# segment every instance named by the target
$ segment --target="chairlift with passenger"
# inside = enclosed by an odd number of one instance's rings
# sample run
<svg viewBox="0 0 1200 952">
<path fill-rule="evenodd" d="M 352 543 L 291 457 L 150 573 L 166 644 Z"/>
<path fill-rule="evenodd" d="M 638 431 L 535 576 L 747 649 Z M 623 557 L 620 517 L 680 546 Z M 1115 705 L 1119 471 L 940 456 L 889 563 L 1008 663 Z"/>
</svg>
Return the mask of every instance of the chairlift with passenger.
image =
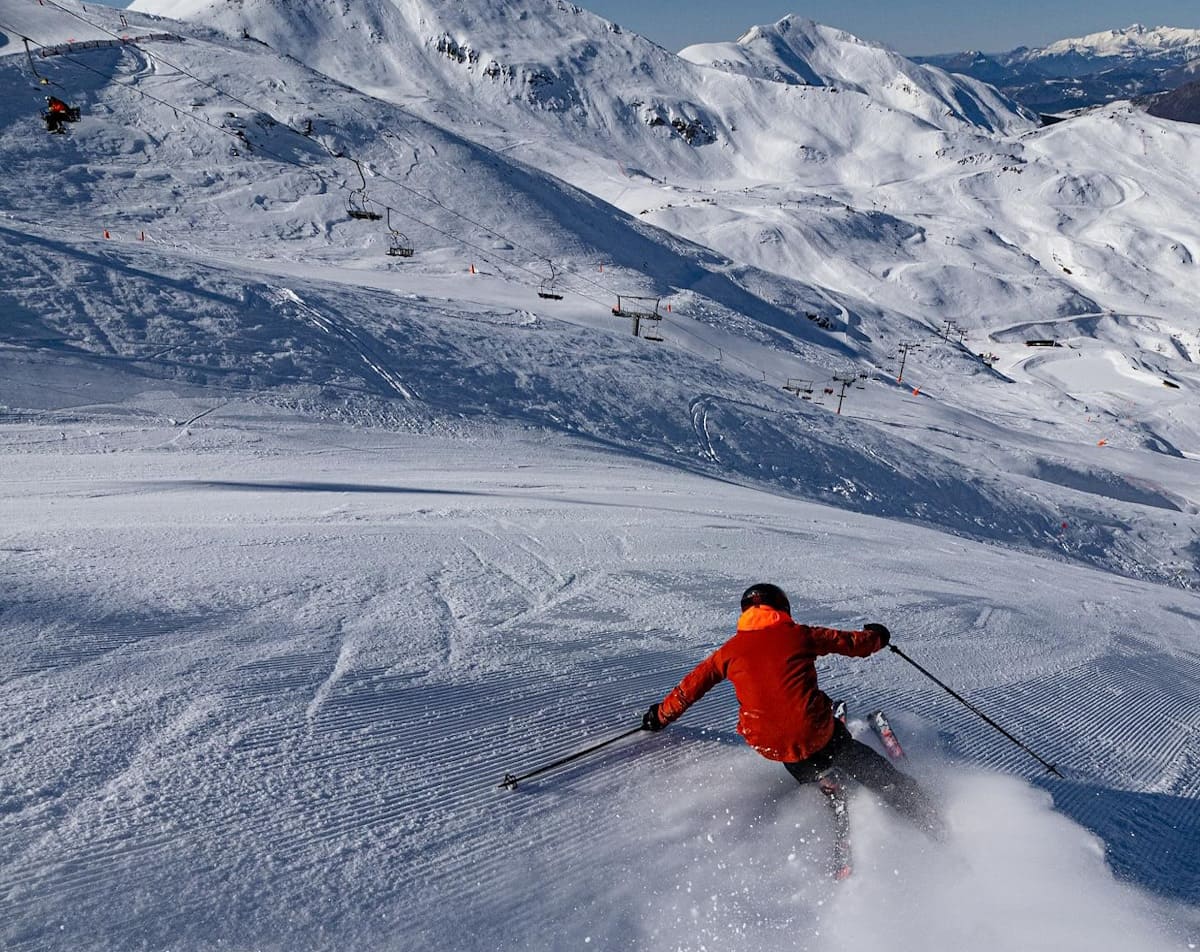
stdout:
<svg viewBox="0 0 1200 952">
<path fill-rule="evenodd" d="M 63 124 L 67 122 L 79 122 L 81 117 L 80 107 L 72 106 L 56 96 L 46 96 L 47 109 L 43 116 L 47 131 L 53 133 L 62 134 L 66 132 Z"/>
</svg>

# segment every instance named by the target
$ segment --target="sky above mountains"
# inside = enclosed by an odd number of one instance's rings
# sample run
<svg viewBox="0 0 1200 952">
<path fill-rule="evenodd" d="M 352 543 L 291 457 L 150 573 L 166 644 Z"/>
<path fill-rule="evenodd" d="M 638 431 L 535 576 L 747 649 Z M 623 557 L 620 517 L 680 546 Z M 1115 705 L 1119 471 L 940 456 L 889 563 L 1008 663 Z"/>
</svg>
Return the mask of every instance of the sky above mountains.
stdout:
<svg viewBox="0 0 1200 952">
<path fill-rule="evenodd" d="M 714 0 L 662 0 L 650 5 L 638 0 L 592 0 L 581 5 L 675 51 L 692 44 L 737 39 L 747 28 L 795 14 L 846 30 L 862 38 L 881 42 L 909 56 L 973 49 L 995 52 L 1047 43 L 1137 23 L 1200 28 L 1200 11 L 1192 0 L 1061 0 L 1050 5 L 1029 0 L 973 5 L 947 5 L 936 0 L 865 0 L 849 5 L 833 0 L 751 0 L 734 6 Z M 111 6 L 126 7 L 129 0 L 101 0 Z"/>
</svg>

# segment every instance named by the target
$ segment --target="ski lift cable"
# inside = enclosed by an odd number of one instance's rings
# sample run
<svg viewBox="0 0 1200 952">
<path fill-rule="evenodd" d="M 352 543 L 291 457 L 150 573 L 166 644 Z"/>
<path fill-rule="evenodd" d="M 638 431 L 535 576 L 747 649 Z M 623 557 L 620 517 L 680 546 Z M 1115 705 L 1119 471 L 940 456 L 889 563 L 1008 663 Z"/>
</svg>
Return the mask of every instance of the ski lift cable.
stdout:
<svg viewBox="0 0 1200 952">
<path fill-rule="evenodd" d="M 467 239 L 451 233 L 408 212 L 368 199 L 371 204 L 378 205 L 477 253 L 483 260 L 519 269 L 542 281 L 543 276 L 529 267 L 493 254 Z M 241 142 L 241 138 L 229 130 L 171 102 L 114 77 L 83 62 L 70 54 L 63 54 L 63 58 L 77 66 Z M 454 217 L 505 238 L 509 243 L 548 261 L 544 256 L 503 235 L 500 231 L 477 221 L 401 182 L 386 174 L 376 173 L 377 177 L 439 207 Z M 258 112 L 256 107 L 157 54 L 138 47 L 139 51 L 148 57 L 164 64 L 230 100 Z M 332 182 L 311 166 L 282 155 L 260 145 L 258 150 L 284 164 L 291 165 L 314 175 L 322 184 L 346 187 Z M 561 271 L 611 296 L 616 293 L 611 287 L 573 269 L 565 268 Z M 724 351 L 694 329 L 678 322 L 676 328 L 724 356 Z M 47 4 L 102 31 L 116 35 L 53 0 L 44 0 Z M 578 296 L 604 307 L 606 302 L 576 288 L 566 288 Z M 754 371 L 760 369 L 734 354 L 729 354 L 730 359 Z M 286 129 L 307 139 L 302 132 L 287 123 L 278 122 Z M 354 163 L 365 181 L 361 163 L 347 154 L 342 154 Z M 15 35 L 22 35 L 20 31 L 0 23 L 0 28 Z M 321 144 L 332 157 L 338 157 L 327 145 Z M 39 46 L 46 45 L 28 38 Z"/>
<path fill-rule="evenodd" d="M 368 202 L 384 207 L 390 217 L 391 211 L 475 252 L 484 260 L 520 269 L 541 281 L 543 276 L 527 266 L 490 253 L 474 243 L 431 224 L 412 214 L 368 198 Z M 460 212 L 385 173 L 375 172 L 376 177 L 438 207 L 455 218 L 497 235 L 513 246 L 544 260 L 550 259 L 495 229 Z M 159 54 L 138 46 L 142 54 L 175 70 L 227 99 L 258 113 L 259 108 Z M 39 1 L 120 40 L 120 35 L 53 0 Z M 567 266 L 562 272 L 610 296 L 616 293 L 612 287 Z M 258 145 L 259 151 L 277 160 L 313 173 L 322 184 L 330 184 L 318 170 Z M 724 356 L 724 351 L 694 329 L 678 322 L 677 327 L 697 340 Z M 133 85 L 108 77 L 120 85 L 176 111 L 178 107 Z M 234 133 L 185 109 L 184 114 L 241 142 Z M 578 296 L 603 306 L 605 302 L 576 288 L 566 288 Z M 66 59 L 101 76 L 107 75 L 66 54 Z M 756 372 L 760 368 L 731 353 L 729 358 Z M 366 180 L 361 162 L 348 154 L 343 154 L 356 165 L 365 186 Z M 285 129 L 307 139 L 303 132 L 287 123 L 274 120 Z M 323 146 L 331 156 L 338 157 L 322 142 Z M 410 115 L 403 107 L 393 104 L 401 112 Z"/>
<path fill-rule="evenodd" d="M 368 198 L 369 203 L 395 212 L 399 215 L 476 253 L 482 260 L 504 267 L 520 269 L 539 281 L 543 278 L 538 272 L 517 262 L 512 262 L 458 235 L 454 234 L 402 209 L 397 209 Z M 243 139 L 224 127 L 208 120 L 192 111 L 116 78 L 107 73 L 92 66 L 69 54 L 62 54 L 63 59 L 83 69 L 182 115 L 192 119 L 241 143 Z M 258 144 L 257 150 L 283 164 L 290 165 L 314 175 L 323 184 L 343 189 L 348 187 L 332 181 L 311 166 L 282 155 Z M 603 306 L 603 301 L 572 288 L 574 293 Z M 20 35 L 20 31 L 0 23 L 0 28 L 15 35 Z M 31 38 L 39 46 L 44 45 Z"/>
<path fill-rule="evenodd" d="M 502 237 L 516 248 L 520 248 L 541 258 L 546 257 L 521 245 L 485 223 L 479 222 L 449 207 L 439 200 L 429 196 L 386 174 L 375 171 L 374 176 L 395 185 L 412 194 L 473 225 Z M 261 112 L 260 108 L 218 86 L 156 52 L 138 46 L 139 50 L 147 57 L 171 68 L 229 100 L 255 112 Z M 98 30 L 118 39 L 124 39 L 121 35 L 110 30 L 103 25 L 64 6 L 56 0 L 43 0 L 44 3 Z M 347 158 L 354 163 L 363 179 L 364 189 L 366 184 L 362 163 L 347 153 L 338 155 L 321 143 L 334 158 Z M 287 123 L 271 117 L 276 122 L 285 129 L 307 139 L 303 132 Z M 403 107 L 395 106 L 400 111 L 410 115 Z"/>
<path fill-rule="evenodd" d="M 376 172 L 377 177 L 392 184 L 413 195 L 438 207 L 455 217 L 470 224 L 491 232 L 502 238 L 512 246 L 540 258 L 545 256 L 529 248 L 522 243 L 504 235 L 500 231 L 459 212 L 437 199 L 433 198 L 386 174 Z M 226 98 L 256 112 L 259 108 L 234 95 L 173 62 L 167 58 L 155 52 L 138 47 L 144 55 L 169 67 L 192 79 L 196 82 L 216 92 Z M 68 8 L 54 0 L 42 0 L 40 1 L 111 36 L 121 39 L 120 35 Z M 562 271 L 610 296 L 616 293 L 611 287 L 569 267 Z M 482 254 L 482 249 L 464 240 L 437 228 L 434 228 L 421 220 L 398 209 L 398 213 L 446 237 Z M 540 279 L 540 275 L 526 266 L 513 262 L 509 262 L 500 256 L 489 257 L 485 256 L 485 260 L 494 260 L 498 259 L 512 267 L 517 267 Z M 576 289 L 568 289 L 577 295 L 601 305 L 605 303 Z M 286 129 L 303 137 L 304 133 L 287 123 L 276 121 Z M 260 151 L 286 162 L 290 161 L 260 146 Z M 351 157 L 363 178 L 365 190 L 365 176 L 360 162 Z M 394 107 L 406 114 L 412 115 L 400 105 Z M 207 124 L 224 132 L 227 131 L 201 119 Z M 290 163 L 303 168 L 308 168 L 295 161 Z M 325 145 L 326 151 L 335 154 Z"/>
<path fill-rule="evenodd" d="M 375 172 L 376 177 L 388 182 L 421 199 L 431 203 L 457 218 L 470 224 L 496 234 L 514 247 L 540 258 L 546 258 L 544 255 L 529 248 L 522 243 L 504 235 L 498 230 L 451 208 L 436 198 L 431 197 L 384 173 Z M 261 111 L 258 107 L 219 87 L 210 81 L 206 80 L 158 53 L 138 46 L 139 50 L 148 58 L 161 63 L 192 79 L 196 82 L 210 89 L 229 100 L 255 112 Z M 123 39 L 123 37 L 89 18 L 64 6 L 56 0 L 41 0 L 39 1 L 98 30 L 118 39 Z M 608 295 L 616 293 L 612 288 L 580 272 L 565 267 L 563 271 Z M 270 117 L 284 128 L 307 139 L 304 133 L 285 122 Z M 533 275 L 537 275 L 534 271 L 517 263 L 507 262 L 510 266 L 518 267 Z M 259 146 L 260 151 L 283 161 L 290 161 Z M 572 292 L 600 304 L 604 303 L 575 290 Z M 393 104 L 397 110 L 411 116 L 403 107 Z M 433 229 L 439 233 L 457 240 L 438 229 Z M 302 167 L 299 163 L 292 161 L 289 163 Z M 358 161 L 350 157 L 358 166 Z M 326 145 L 326 150 L 333 154 Z M 401 215 L 406 213 L 397 210 Z M 413 221 L 421 221 L 413 217 Z M 221 128 L 212 124 L 214 128 Z M 361 165 L 359 169 L 361 175 Z"/>
<path fill-rule="evenodd" d="M 85 63 L 68 53 L 63 53 L 61 58 L 83 69 L 102 77 L 115 84 L 130 90 L 148 99 L 189 117 L 239 142 L 244 141 L 235 133 L 194 113 L 189 112 L 185 107 L 181 107 L 114 77 Z M 18 31 L 0 22 L 0 29 L 20 36 Z M 39 46 L 45 45 L 29 37 L 29 40 Z M 299 166 L 312 172 L 311 168 Z M 261 149 L 268 154 L 273 154 L 265 149 Z M 297 165 L 299 163 L 291 162 L 289 164 Z"/>
<path fill-rule="evenodd" d="M 514 247 L 540 258 L 546 257 L 494 228 L 476 220 L 417 190 L 385 173 L 375 172 L 376 176 L 415 196 L 436 206 L 451 215 L 474 226 L 496 234 Z M 258 107 L 198 76 L 194 73 L 158 53 L 138 46 L 139 51 L 148 58 L 161 63 L 192 79 L 222 96 L 254 112 L 260 112 Z M 125 38 L 110 30 L 101 24 L 66 7 L 54 0 L 38 0 L 44 5 L 48 5 L 102 32 L 119 39 Z M 610 296 L 616 292 L 612 288 L 580 272 L 570 268 L 564 268 L 563 272 Z M 499 261 L 512 267 L 516 267 L 541 280 L 541 276 L 530 268 L 517 262 L 511 262 L 499 255 L 485 256 L 485 260 Z M 307 168 L 317 176 L 319 181 L 326 182 L 318 173 L 298 162 L 288 159 L 259 146 L 259 150 L 281 161 L 288 162 L 302 168 Z M 474 250 L 482 255 L 483 250 L 460 238 L 437 228 L 432 228 L 433 231 Z M 336 157 L 348 157 L 355 163 L 363 179 L 365 190 L 365 178 L 360 161 L 347 155 L 338 156 L 322 142 L 327 152 Z M 301 130 L 271 117 L 278 124 L 297 135 L 307 138 Z M 567 288 L 577 295 L 598 304 L 605 303 L 574 288 Z M 398 213 L 426 227 L 431 227 L 420 219 L 397 209 Z M 201 119 L 214 128 L 232 135 L 222 128 Z M 393 104 L 398 111 L 411 115 L 401 106 Z"/>
<path fill-rule="evenodd" d="M 257 107 L 226 91 L 222 90 L 183 67 L 156 53 L 138 46 L 144 55 L 173 69 L 201 84 L 219 93 L 225 97 L 255 112 L 259 111 Z M 112 37 L 126 42 L 137 47 L 136 41 L 109 29 L 102 24 L 88 18 L 54 0 L 38 0 L 39 4 L 52 7 Z"/>
<path fill-rule="evenodd" d="M 474 252 L 483 260 L 503 267 L 516 268 L 541 281 L 543 275 L 520 263 L 511 261 L 402 209 L 396 209 L 367 197 L 366 202 L 394 211 L 399 215 Z M 63 54 L 63 59 L 172 110 L 195 120 L 242 143 L 241 137 L 193 112 L 118 79 L 83 62 L 70 54 Z M 281 162 L 311 173 L 323 184 L 345 189 L 349 187 L 332 181 L 311 166 L 258 145 L 258 151 Z M 503 237 L 499 231 L 460 214 L 447 206 L 388 176 L 376 173 L 376 177 L 392 182 L 417 196 L 438 206 L 453 216 Z M 254 108 L 239 98 L 171 63 L 157 55 L 138 47 L 143 54 L 175 69 L 232 101 Z M 569 289 L 575 294 L 603 307 L 604 301 L 576 289 Z M 339 155 L 321 143 L 332 157 L 350 159 L 362 171 L 360 161 L 344 153 Z M 48 0 L 53 6 L 87 23 L 92 22 L 52 1 Z M 276 121 L 282 127 L 299 135 L 304 134 L 288 124 Z M 0 25 L 13 34 L 19 35 L 20 31 Z M 40 46 L 45 45 L 30 38 Z M 519 243 L 510 241 L 515 247 Z"/>
</svg>

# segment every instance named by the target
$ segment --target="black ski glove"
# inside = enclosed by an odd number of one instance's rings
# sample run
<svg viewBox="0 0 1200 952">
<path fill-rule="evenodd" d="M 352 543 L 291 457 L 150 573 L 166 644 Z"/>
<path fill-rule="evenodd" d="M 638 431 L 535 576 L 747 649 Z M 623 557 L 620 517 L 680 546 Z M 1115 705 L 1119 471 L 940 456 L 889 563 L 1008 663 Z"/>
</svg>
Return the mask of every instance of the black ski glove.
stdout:
<svg viewBox="0 0 1200 952">
<path fill-rule="evenodd" d="M 651 705 L 644 715 L 642 721 L 642 729 L 653 732 L 662 731 L 667 725 L 659 718 L 659 704 L 656 703 Z"/>
<path fill-rule="evenodd" d="M 879 637 L 881 645 L 881 649 L 887 647 L 890 642 L 890 633 L 887 627 L 881 624 L 875 623 L 869 623 L 864 626 L 864 630 L 875 634 Z"/>
</svg>

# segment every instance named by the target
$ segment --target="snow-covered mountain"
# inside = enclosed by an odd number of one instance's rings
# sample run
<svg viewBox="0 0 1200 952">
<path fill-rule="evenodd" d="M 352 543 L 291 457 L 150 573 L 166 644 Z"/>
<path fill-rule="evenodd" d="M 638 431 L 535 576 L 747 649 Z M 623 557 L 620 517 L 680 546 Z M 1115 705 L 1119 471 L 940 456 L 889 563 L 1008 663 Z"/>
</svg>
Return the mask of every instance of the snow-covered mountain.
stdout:
<svg viewBox="0 0 1200 952">
<path fill-rule="evenodd" d="M 1158 94 L 1149 98 L 1145 105 L 1148 112 L 1153 115 L 1170 120 L 1194 123 L 1200 123 L 1200 80 L 1183 85 L 1172 91 Z"/>
<path fill-rule="evenodd" d="M 97 948 L 463 949 L 884 947 L 1159 952 L 1200 942 L 1200 763 L 1197 756 L 1200 400 L 1199 129 L 1119 104 L 1044 129 L 989 89 L 796 17 L 678 57 L 575 6 L 538 0 L 142 1 L 130 12 L 52 0 L 0 0 L 0 556 L 5 651 L 0 659 L 0 945 L 18 952 Z M 637 736 L 507 793 L 498 780 L 627 729 L 731 629 L 741 588 L 760 577 L 782 581 L 804 621 L 851 626 L 882 619 L 902 645 L 1060 767 L 1058 780 L 896 657 L 822 661 L 822 683 L 850 704 L 852 729 L 885 706 L 909 745 L 909 769 L 939 791 L 950 835 L 934 844 L 864 797 L 853 798 L 855 878 L 829 882 L 827 808 L 732 735 L 733 696 L 720 687 L 666 733 Z M 39 115 L 51 91 L 81 110 L 64 135 L 49 135 Z"/>
<path fill-rule="evenodd" d="M 792 85 L 827 86 L 860 93 L 896 111 L 915 114 L 933 125 L 943 125 L 947 117 L 995 131 L 1011 131 L 1021 125 L 1014 117 L 1020 110 L 985 84 L 950 75 L 939 69 L 919 65 L 878 44 L 865 42 L 850 34 L 790 15 L 772 25 L 754 27 L 735 42 L 701 44 L 684 49 L 680 54 L 685 60 L 735 73 Z"/>
<path fill-rule="evenodd" d="M 1128 28 L 1109 30 L 1077 38 L 1063 39 L 1039 48 L 1022 47 L 1003 53 L 957 53 L 917 58 L 922 61 L 993 84 L 1027 108 L 1044 113 L 1053 113 L 1171 90 L 1194 77 L 1200 58 L 1200 30 L 1161 26 L 1150 28 L 1136 23 Z"/>
<path fill-rule="evenodd" d="M 236 37 L 242 30 L 332 78 L 399 104 L 435 122 L 473 130 L 473 137 L 510 149 L 513 137 L 534 140 L 518 154 L 567 177 L 585 168 L 588 180 L 613 169 L 612 161 L 671 181 L 756 177 L 769 165 L 775 175 L 798 169 L 811 158 L 797 144 L 813 147 L 833 122 L 846 144 L 866 144 L 883 136 L 904 140 L 923 130 L 960 129 L 965 124 L 1003 132 L 1028 127 L 1029 119 L 981 85 L 944 76 L 915 84 L 904 79 L 901 59 L 852 40 L 829 52 L 825 66 L 846 55 L 862 58 L 869 90 L 846 84 L 844 92 L 857 108 L 820 101 L 842 90 L 830 85 L 810 90 L 809 102 L 795 90 L 697 66 L 574 5 L 554 0 L 436 3 L 425 0 L 354 0 L 340 5 L 313 0 L 249 0 L 235 5 L 207 0 L 138 0 L 133 8 L 210 24 Z M 320 35 L 335 34 L 338 42 L 321 42 Z M 832 32 L 821 42 L 834 43 Z"/>
<path fill-rule="evenodd" d="M 1039 49 L 1025 51 L 1013 60 L 1039 65 L 1049 74 L 1070 75 L 1073 64 L 1102 62 L 1115 60 L 1186 61 L 1200 59 L 1200 30 L 1161 26 L 1150 28 L 1140 24 L 1134 24 L 1127 28 L 1103 31 L 1077 38 L 1059 40 Z"/>
</svg>

